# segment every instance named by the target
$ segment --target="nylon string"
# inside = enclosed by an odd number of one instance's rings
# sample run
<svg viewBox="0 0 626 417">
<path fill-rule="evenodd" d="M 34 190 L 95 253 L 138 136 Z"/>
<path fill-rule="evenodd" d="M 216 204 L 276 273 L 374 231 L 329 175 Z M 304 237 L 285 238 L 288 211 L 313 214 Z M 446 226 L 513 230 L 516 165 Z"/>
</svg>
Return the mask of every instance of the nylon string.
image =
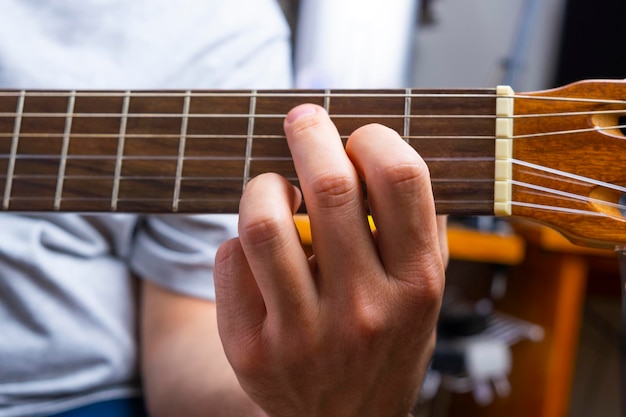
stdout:
<svg viewBox="0 0 626 417">
<path fill-rule="evenodd" d="M 317 93 L 305 92 L 300 93 L 226 92 L 178 92 L 174 93 L 154 92 L 133 92 L 133 96 L 142 97 L 246 97 L 296 97 L 311 98 L 322 97 L 327 102 L 332 97 L 356 97 L 403 98 L 401 99 L 452 97 L 463 98 L 476 97 L 494 98 L 493 94 L 406 93 L 406 91 L 395 93 L 334 93 L 326 91 Z M 188 110 L 182 113 L 145 114 L 127 113 L 42 113 L 0 112 L 0 117 L 13 117 L 23 119 L 27 117 L 71 117 L 131 117 L 148 118 L 152 117 L 165 118 L 242 118 L 248 122 L 250 118 L 284 118 L 285 114 L 199 114 L 188 114 Z M 443 115 L 439 114 L 427 115 L 418 115 L 345 114 L 331 116 L 335 119 L 347 119 L 398 118 L 406 120 L 413 119 L 444 118 L 458 119 L 495 118 L 491 115 Z M 626 188 L 619 186 L 533 164 L 514 159 L 513 163 L 536 169 L 557 176 L 561 176 L 612 189 L 625 194 Z M 515 185 L 525 187 L 560 197 L 596 203 L 624 210 L 624 205 L 600 200 L 526 183 L 516 182 Z M 598 104 L 626 105 L 625 100 L 616 100 L 539 96 L 531 96 L 516 94 L 512 97 L 518 99 L 574 102 Z M 613 126 L 595 126 L 591 128 L 545 132 L 539 134 L 517 135 L 513 139 L 522 139 L 553 135 L 575 134 L 618 129 L 626 129 L 626 124 L 618 124 Z M 512 118 L 534 118 L 569 116 L 586 116 L 606 114 L 621 115 L 626 114 L 626 110 L 604 110 L 539 114 L 516 115 Z M 67 93 L 45 92 L 11 92 L 1 91 L 0 97 L 70 97 Z M 245 135 L 187 135 L 187 138 L 246 138 L 250 140 L 260 138 L 282 138 L 282 135 L 255 135 L 249 132 Z M 113 92 L 107 93 L 97 92 L 77 92 L 74 97 L 121 97 L 128 96 L 128 92 Z M 125 137 L 177 138 L 177 135 L 156 134 L 134 135 L 128 133 Z M 67 132 L 58 134 L 41 134 L 19 135 L 23 137 L 45 138 L 62 137 L 67 136 Z M 494 139 L 487 136 L 446 136 L 451 139 Z M 579 214 L 579 211 L 553 206 L 539 206 L 543 209 L 563 211 Z M 116 134 L 81 134 L 82 137 L 116 137 Z M 437 136 L 426 136 L 412 135 L 404 138 L 409 139 L 442 138 Z M 472 161 L 472 158 L 440 158 L 440 160 L 457 160 Z M 47 155 L 29 155 L 29 158 L 47 158 Z M 2 133 L 0 137 L 13 137 L 14 133 Z M 288 160 L 291 158 L 267 158 L 263 160 Z M 515 205 L 528 207 L 528 203 L 512 202 Z M 592 211 L 582 211 L 589 215 L 603 215 Z M 213 157 L 198 157 L 202 159 L 219 160 Z M 84 155 L 84 159 L 99 158 Z M 81 159 L 81 156 L 71 156 L 72 159 Z M 0 158 L 8 158 L 8 155 L 0 155 Z M 153 157 L 146 157 L 146 159 L 160 159 Z M 447 181 L 445 178 L 436 181 Z"/>
</svg>

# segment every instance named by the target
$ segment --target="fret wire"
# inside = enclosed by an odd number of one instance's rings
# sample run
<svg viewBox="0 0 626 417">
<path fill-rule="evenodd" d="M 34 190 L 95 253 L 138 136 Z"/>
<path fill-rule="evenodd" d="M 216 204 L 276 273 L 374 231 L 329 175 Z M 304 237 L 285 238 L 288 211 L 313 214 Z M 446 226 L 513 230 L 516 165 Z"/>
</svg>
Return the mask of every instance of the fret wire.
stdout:
<svg viewBox="0 0 626 417">
<path fill-rule="evenodd" d="M 249 180 L 251 159 L 252 153 L 254 126 L 256 107 L 256 92 L 254 89 L 250 98 L 250 102 L 247 134 L 245 156 L 244 170 L 244 174 L 242 188 L 244 190 Z"/>
<path fill-rule="evenodd" d="M 325 90 L 324 101 L 323 105 L 325 110 L 326 110 L 327 114 L 330 114 L 330 107 L 331 95 L 332 93 L 330 89 L 326 89 L 328 90 Z"/>
<path fill-rule="evenodd" d="M 12 135 L 11 154 L 7 169 L 7 175 L 3 199 L 3 207 L 6 211 L 9 207 L 14 175 L 17 152 L 20 135 L 22 116 L 24 105 L 26 92 L 22 89 L 17 101 L 17 106 L 16 115 L 14 119 L 14 127 Z"/>
<path fill-rule="evenodd" d="M 61 153 L 59 162 L 58 175 L 55 193 L 54 204 L 54 210 L 59 211 L 61 205 L 65 173 L 67 159 L 72 125 L 72 116 L 75 104 L 76 95 L 76 91 L 72 91 L 68 98 L 66 118 L 63 136 Z"/>
<path fill-rule="evenodd" d="M 131 92 L 127 91 L 123 99 L 122 106 L 122 113 L 118 138 L 118 144 L 115 168 L 111 200 L 111 210 L 116 212 L 119 198 L 120 181 L 122 165 L 122 161 L 124 153 L 125 141 L 127 126 L 127 116 L 130 104 Z"/>
<path fill-rule="evenodd" d="M 179 148 L 177 157 L 176 176 L 173 198 L 172 208 L 174 212 L 178 211 L 179 199 L 180 195 L 181 181 L 186 143 L 186 139 L 188 124 L 188 117 L 190 108 L 191 96 L 191 92 L 189 89 L 184 99 L 183 108 L 184 115 L 181 124 L 181 130 L 179 142 Z"/>
<path fill-rule="evenodd" d="M 410 132 L 410 123 L 411 103 L 411 99 L 410 95 L 411 93 L 411 89 L 407 87 L 406 92 L 404 111 L 404 117 L 403 136 L 405 141 L 409 144 L 410 138 L 409 140 Z"/>
</svg>

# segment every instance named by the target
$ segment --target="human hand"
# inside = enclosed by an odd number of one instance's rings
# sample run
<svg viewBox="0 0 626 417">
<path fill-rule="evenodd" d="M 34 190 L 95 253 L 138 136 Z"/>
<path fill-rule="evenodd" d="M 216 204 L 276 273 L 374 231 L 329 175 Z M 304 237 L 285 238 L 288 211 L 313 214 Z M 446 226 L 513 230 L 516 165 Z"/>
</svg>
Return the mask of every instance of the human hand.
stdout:
<svg viewBox="0 0 626 417">
<path fill-rule="evenodd" d="M 265 173 L 249 182 L 241 199 L 239 238 L 225 243 L 217 253 L 215 274 L 220 335 L 227 355 L 244 389 L 270 416 L 277 417 L 405 417 L 416 398 L 435 343 L 435 329 L 444 283 L 444 272 L 447 255 L 443 220 L 437 221 L 427 167 L 418 154 L 393 131 L 379 125 L 369 125 L 352 133 L 345 150 L 335 128 L 323 109 L 308 104 L 292 109 L 285 122 L 285 129 L 311 222 L 314 255 L 309 259 L 304 252 L 292 216 L 301 203 L 300 192 L 279 175 Z M 359 178 L 367 184 L 369 208 L 377 228 L 374 234 L 370 231 Z"/>
</svg>

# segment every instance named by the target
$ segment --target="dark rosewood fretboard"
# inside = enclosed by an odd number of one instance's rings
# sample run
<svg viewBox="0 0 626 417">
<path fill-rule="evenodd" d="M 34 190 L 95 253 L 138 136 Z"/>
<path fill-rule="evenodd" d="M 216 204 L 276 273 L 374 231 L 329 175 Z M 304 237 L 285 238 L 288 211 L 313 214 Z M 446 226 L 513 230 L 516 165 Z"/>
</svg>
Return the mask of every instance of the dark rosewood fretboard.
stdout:
<svg viewBox="0 0 626 417">
<path fill-rule="evenodd" d="M 0 196 L 4 210 L 29 211 L 236 212 L 245 181 L 263 172 L 276 171 L 297 182 L 282 128 L 283 119 L 288 110 L 299 103 L 312 102 L 326 107 L 344 139 L 358 126 L 372 122 L 382 123 L 394 129 L 419 151 L 430 167 L 438 212 L 459 214 L 492 214 L 494 201 L 494 175 L 495 89 L 453 91 L 400 90 L 388 91 L 273 91 L 114 92 L 0 91 Z"/>
</svg>

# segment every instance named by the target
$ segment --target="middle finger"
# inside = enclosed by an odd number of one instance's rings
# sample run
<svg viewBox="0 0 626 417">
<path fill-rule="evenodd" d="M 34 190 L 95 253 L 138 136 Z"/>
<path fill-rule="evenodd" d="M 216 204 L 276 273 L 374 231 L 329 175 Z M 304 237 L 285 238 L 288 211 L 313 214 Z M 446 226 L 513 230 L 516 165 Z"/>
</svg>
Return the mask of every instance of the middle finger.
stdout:
<svg viewBox="0 0 626 417">
<path fill-rule="evenodd" d="M 340 291 L 340 295 L 347 291 L 352 292 L 360 285 L 367 282 L 367 276 L 378 268 L 377 255 L 367 219 L 367 214 L 357 173 L 346 153 L 336 128 L 322 107 L 311 105 L 302 105 L 294 109 L 289 113 L 285 122 L 285 130 L 311 222 L 312 244 L 320 274 L 319 290 Z"/>
</svg>

